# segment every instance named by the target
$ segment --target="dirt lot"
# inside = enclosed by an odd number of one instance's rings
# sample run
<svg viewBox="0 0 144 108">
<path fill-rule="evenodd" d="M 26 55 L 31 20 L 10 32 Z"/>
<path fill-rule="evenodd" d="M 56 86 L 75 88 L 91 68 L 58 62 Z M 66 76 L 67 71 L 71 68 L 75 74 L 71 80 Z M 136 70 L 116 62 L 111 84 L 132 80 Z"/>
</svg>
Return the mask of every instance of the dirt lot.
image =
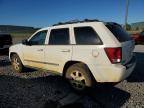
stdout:
<svg viewBox="0 0 144 108">
<path fill-rule="evenodd" d="M 139 45 L 135 47 L 135 51 L 137 59 L 137 65 L 133 73 L 129 78 L 114 86 L 113 87 L 106 84 L 97 84 L 95 87 L 84 94 L 78 94 L 73 91 L 65 80 L 58 76 L 50 75 L 47 71 L 29 70 L 29 72 L 19 74 L 13 72 L 12 68 L 7 56 L 0 56 L 0 108 L 76 108 L 74 107 L 81 108 L 119 108 L 117 107 L 126 108 L 144 108 L 144 72 L 143 68 L 144 64 L 144 46 Z"/>
</svg>

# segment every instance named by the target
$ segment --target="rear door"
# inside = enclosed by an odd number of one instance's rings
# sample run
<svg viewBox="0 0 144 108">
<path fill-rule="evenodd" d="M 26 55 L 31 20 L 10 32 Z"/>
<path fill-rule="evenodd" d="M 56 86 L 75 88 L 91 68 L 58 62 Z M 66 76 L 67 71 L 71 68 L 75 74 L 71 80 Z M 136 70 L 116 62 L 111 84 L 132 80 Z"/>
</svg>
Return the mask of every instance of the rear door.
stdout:
<svg viewBox="0 0 144 108">
<path fill-rule="evenodd" d="M 50 70 L 58 72 L 62 72 L 63 66 L 64 66 L 66 62 L 71 60 L 72 52 L 72 45 L 70 45 L 70 31 L 69 27 L 64 27 L 66 28 L 55 28 L 50 30 L 49 41 L 47 46 L 46 44 L 45 51 L 45 63 L 46 61 L 45 68 L 48 70 Z"/>
<path fill-rule="evenodd" d="M 131 37 L 130 36 L 120 25 L 114 24 L 108 24 L 106 25 L 107 27 L 113 34 L 121 44 L 122 46 L 122 63 L 125 64 L 129 62 L 133 56 L 133 52 L 135 44 Z"/>
</svg>

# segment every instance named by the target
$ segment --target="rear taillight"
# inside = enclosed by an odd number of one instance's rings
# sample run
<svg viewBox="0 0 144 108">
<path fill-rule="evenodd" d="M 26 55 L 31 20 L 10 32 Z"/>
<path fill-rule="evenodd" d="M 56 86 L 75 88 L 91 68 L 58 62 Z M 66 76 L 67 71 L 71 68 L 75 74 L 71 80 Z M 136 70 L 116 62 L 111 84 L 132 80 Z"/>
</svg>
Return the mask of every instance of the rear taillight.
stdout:
<svg viewBox="0 0 144 108">
<path fill-rule="evenodd" d="M 111 62 L 111 63 L 115 64 L 113 63 L 120 63 L 122 59 L 122 48 L 120 47 L 116 48 L 105 48 L 105 51 L 108 57 Z"/>
</svg>

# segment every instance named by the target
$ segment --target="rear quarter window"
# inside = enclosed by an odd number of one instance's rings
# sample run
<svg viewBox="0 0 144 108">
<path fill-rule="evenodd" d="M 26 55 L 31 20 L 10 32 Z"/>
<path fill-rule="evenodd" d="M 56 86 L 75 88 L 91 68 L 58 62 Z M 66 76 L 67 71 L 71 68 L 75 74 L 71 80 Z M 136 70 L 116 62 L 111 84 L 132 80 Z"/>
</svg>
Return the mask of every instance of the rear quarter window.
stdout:
<svg viewBox="0 0 144 108">
<path fill-rule="evenodd" d="M 102 42 L 98 35 L 94 30 L 92 27 L 76 27 L 75 26 L 74 31 L 76 42 L 76 44 L 81 45 L 101 45 L 102 43 Z"/>
<path fill-rule="evenodd" d="M 113 34 L 118 40 L 119 42 L 123 42 L 132 40 L 132 39 L 128 33 L 120 26 L 119 25 L 107 24 L 106 26 Z"/>
</svg>

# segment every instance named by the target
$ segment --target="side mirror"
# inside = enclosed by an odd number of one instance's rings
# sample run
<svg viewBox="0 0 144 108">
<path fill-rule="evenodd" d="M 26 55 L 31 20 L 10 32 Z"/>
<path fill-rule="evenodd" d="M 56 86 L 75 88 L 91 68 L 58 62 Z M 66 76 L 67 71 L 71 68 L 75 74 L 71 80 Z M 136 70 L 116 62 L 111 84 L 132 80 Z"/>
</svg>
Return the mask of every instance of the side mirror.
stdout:
<svg viewBox="0 0 144 108">
<path fill-rule="evenodd" d="M 28 43 L 27 39 L 23 40 L 22 39 L 22 44 L 25 45 L 29 45 L 29 41 Z"/>
</svg>

